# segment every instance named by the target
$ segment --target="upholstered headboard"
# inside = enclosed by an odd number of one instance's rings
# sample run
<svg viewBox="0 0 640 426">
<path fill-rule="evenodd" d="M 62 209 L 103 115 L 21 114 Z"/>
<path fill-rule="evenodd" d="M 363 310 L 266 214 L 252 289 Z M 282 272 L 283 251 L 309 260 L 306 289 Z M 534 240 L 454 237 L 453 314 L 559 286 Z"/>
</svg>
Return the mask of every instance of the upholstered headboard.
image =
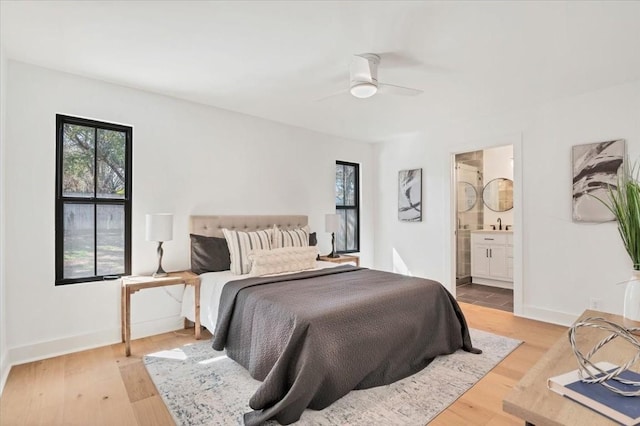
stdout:
<svg viewBox="0 0 640 426">
<path fill-rule="evenodd" d="M 226 216 L 190 216 L 189 232 L 193 234 L 218 237 L 223 237 L 222 228 L 251 231 L 270 228 L 275 224 L 284 229 L 292 229 L 301 227 L 308 224 L 308 216 L 302 215 L 230 215 Z"/>
</svg>

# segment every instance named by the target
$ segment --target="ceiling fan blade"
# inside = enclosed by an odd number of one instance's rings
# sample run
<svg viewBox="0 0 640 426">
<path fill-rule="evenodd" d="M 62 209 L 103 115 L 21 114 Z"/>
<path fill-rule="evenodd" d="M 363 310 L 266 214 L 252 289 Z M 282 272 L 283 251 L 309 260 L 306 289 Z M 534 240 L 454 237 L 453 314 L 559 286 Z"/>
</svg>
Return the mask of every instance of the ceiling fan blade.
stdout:
<svg viewBox="0 0 640 426">
<path fill-rule="evenodd" d="M 418 67 L 424 65 L 422 62 L 406 53 L 401 51 L 390 51 L 388 52 L 382 52 L 377 54 L 380 58 L 381 62 L 384 63 L 384 67 L 388 69 L 396 68 L 411 68 Z"/>
<path fill-rule="evenodd" d="M 342 95 L 346 94 L 350 91 L 348 89 L 344 89 L 342 90 L 325 96 L 315 99 L 314 98 L 314 102 L 320 102 Z"/>
<path fill-rule="evenodd" d="M 421 94 L 425 91 L 418 89 L 410 88 L 396 85 L 385 83 L 378 83 L 379 89 L 379 93 L 406 96 L 416 96 Z"/>
<path fill-rule="evenodd" d="M 377 76 L 373 75 L 375 74 L 373 67 L 377 66 L 365 55 L 354 55 L 352 59 L 350 71 L 350 77 L 351 81 L 366 82 L 372 83 Z"/>
</svg>

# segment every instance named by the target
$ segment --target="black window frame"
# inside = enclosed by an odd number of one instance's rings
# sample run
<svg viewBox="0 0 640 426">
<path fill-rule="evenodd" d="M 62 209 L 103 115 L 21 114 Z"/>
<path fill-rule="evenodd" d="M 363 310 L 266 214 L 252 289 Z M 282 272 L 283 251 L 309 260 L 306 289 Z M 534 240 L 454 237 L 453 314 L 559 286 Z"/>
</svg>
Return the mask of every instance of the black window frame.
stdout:
<svg viewBox="0 0 640 426">
<path fill-rule="evenodd" d="M 360 252 L 360 173 L 359 164 L 345 161 L 337 160 L 336 162 L 336 166 L 340 165 L 345 166 L 354 167 L 355 185 L 355 193 L 354 195 L 355 205 L 340 205 L 336 204 L 336 213 L 340 210 L 356 210 L 356 221 L 355 244 L 355 249 L 351 250 L 338 250 L 337 233 L 336 234 L 336 253 L 341 254 L 357 253 Z M 348 245 L 345 240 L 345 247 L 349 246 Z M 334 183 L 334 189 L 335 187 L 335 181 Z M 346 214 L 345 216 L 345 222 L 346 220 Z M 345 230 L 346 228 L 346 222 L 345 224 Z"/>
<path fill-rule="evenodd" d="M 55 210 L 55 286 L 113 279 L 120 277 L 120 275 L 97 275 L 79 278 L 64 278 L 64 205 L 68 203 L 77 204 L 88 204 L 94 206 L 94 273 L 97 273 L 97 216 L 96 211 L 98 205 L 120 205 L 124 206 L 125 233 L 124 238 L 124 275 L 131 275 L 131 227 L 132 197 L 132 156 L 133 128 L 129 126 L 70 116 L 60 114 L 56 114 L 56 178 L 55 189 L 56 193 Z M 125 149 L 125 194 L 123 199 L 97 197 L 96 188 L 97 180 L 94 175 L 94 192 L 93 197 L 71 197 L 63 195 L 63 137 L 65 124 L 69 124 L 95 128 L 95 151 L 98 146 L 97 130 L 101 129 L 122 132 L 126 134 Z M 97 155 L 94 155 L 94 160 L 97 164 Z M 94 167 L 95 174 L 98 167 Z"/>
</svg>

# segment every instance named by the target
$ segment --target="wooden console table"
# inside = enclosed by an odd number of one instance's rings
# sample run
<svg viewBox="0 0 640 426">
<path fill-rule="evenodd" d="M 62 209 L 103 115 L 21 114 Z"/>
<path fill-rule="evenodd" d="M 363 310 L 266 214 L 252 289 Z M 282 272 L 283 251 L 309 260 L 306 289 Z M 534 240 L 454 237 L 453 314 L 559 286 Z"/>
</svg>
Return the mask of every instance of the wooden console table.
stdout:
<svg viewBox="0 0 640 426">
<path fill-rule="evenodd" d="M 617 423 L 602 415 L 554 392 L 547 388 L 547 378 L 578 369 L 578 364 L 570 345 L 566 332 L 516 385 L 503 401 L 503 410 L 524 420 L 527 425 L 550 426 L 590 425 L 588 426 L 616 425 Z M 607 361 L 620 365 L 633 357 L 635 352 L 633 347 L 621 339 L 614 339 L 599 351 L 592 360 L 596 362 Z M 577 333 L 577 345 L 585 354 L 601 340 L 609 334 L 605 331 L 588 327 L 581 327 Z M 624 324 L 622 316 L 590 310 L 586 310 L 576 322 L 592 317 L 600 317 L 619 324 Z M 625 325 L 639 327 L 640 322 Z"/>
<path fill-rule="evenodd" d="M 201 332 L 200 321 L 200 277 L 190 271 L 170 272 L 167 277 L 156 278 L 149 276 L 130 276 L 122 278 L 121 305 L 122 303 L 121 314 L 122 340 L 125 344 L 125 352 L 126 356 L 130 356 L 131 352 L 130 347 L 130 340 L 131 336 L 130 325 L 130 302 L 131 294 L 143 289 L 182 284 L 194 286 L 195 294 L 195 338 L 199 341 Z"/>
</svg>

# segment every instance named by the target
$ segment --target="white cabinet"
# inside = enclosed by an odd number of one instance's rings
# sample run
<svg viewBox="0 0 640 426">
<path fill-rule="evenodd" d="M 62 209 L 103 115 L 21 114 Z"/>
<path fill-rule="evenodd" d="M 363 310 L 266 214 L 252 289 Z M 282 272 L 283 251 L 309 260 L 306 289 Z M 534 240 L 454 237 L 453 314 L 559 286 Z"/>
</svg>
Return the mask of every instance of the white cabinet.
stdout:
<svg viewBox="0 0 640 426">
<path fill-rule="evenodd" d="M 476 244 L 472 244 L 472 262 L 471 273 L 472 277 L 481 276 L 490 276 L 490 269 L 489 246 L 487 245 L 478 243 Z"/>
<path fill-rule="evenodd" d="M 513 265 L 512 232 L 504 231 L 473 231 L 471 235 L 472 256 L 471 257 L 471 274 L 473 283 L 496 286 L 506 288 L 513 288 Z"/>
</svg>

